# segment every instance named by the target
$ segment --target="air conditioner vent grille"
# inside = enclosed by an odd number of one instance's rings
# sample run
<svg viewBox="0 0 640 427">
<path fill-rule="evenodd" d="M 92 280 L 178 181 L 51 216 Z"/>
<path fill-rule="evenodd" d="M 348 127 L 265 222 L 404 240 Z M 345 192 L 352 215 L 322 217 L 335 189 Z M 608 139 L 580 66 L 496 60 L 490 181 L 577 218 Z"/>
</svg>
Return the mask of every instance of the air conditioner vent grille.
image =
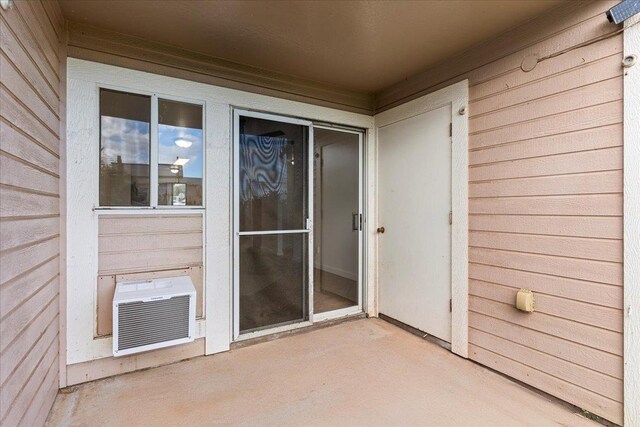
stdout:
<svg viewBox="0 0 640 427">
<path fill-rule="evenodd" d="M 189 337 L 190 298 L 188 294 L 161 300 L 144 302 L 140 301 L 120 303 L 118 307 L 118 351 Z"/>
</svg>

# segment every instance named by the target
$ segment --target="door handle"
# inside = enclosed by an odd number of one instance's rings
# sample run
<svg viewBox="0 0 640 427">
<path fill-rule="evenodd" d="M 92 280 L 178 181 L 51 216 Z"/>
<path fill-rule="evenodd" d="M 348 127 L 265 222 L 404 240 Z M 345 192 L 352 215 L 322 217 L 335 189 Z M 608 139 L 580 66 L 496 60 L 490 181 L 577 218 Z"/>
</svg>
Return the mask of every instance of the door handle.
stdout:
<svg viewBox="0 0 640 427">
<path fill-rule="evenodd" d="M 377 230 L 378 233 L 383 234 L 384 234 L 385 230 L 385 228 L 383 225 L 382 227 L 378 227 Z"/>
<path fill-rule="evenodd" d="M 352 231 L 359 231 L 359 214 L 357 213 L 353 213 L 352 216 Z"/>
</svg>

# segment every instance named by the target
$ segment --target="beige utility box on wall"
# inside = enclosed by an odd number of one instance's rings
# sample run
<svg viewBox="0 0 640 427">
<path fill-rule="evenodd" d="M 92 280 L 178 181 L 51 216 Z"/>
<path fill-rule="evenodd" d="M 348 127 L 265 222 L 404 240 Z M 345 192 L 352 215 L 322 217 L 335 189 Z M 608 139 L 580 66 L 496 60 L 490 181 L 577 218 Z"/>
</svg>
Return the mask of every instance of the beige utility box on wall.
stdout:
<svg viewBox="0 0 640 427">
<path fill-rule="evenodd" d="M 522 289 L 517 292 L 516 301 L 516 309 L 526 312 L 534 312 L 534 296 L 532 291 L 527 289 Z"/>
</svg>

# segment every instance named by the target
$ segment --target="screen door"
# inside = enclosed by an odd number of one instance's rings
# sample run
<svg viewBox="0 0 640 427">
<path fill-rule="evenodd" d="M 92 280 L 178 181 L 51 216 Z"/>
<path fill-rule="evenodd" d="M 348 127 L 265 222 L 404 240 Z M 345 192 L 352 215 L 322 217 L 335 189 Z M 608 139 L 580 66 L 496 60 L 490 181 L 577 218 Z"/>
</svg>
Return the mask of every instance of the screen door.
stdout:
<svg viewBox="0 0 640 427">
<path fill-rule="evenodd" d="M 309 320 L 310 274 L 312 234 L 310 186 L 311 176 L 311 150 L 313 135 L 312 122 L 267 114 L 236 110 L 234 116 L 234 339 L 240 335 Z"/>
</svg>

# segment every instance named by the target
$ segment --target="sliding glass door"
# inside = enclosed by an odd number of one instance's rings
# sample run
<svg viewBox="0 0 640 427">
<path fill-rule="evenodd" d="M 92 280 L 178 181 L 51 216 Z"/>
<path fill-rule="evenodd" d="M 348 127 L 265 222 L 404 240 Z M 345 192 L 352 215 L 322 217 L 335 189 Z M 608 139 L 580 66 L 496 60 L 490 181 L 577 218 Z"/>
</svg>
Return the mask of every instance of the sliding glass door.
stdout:
<svg viewBox="0 0 640 427">
<path fill-rule="evenodd" d="M 311 123 L 303 120 L 285 118 L 260 113 L 235 111 L 234 119 L 234 176 L 235 217 L 234 226 L 234 339 L 240 335 L 294 323 L 302 322 L 309 319 L 310 279 L 309 275 L 311 234 L 310 166 L 312 139 Z"/>
<path fill-rule="evenodd" d="M 314 177 L 313 192 L 314 204 L 314 272 L 313 291 L 314 321 L 362 311 L 362 230 L 363 226 L 362 203 L 362 132 L 317 126 L 314 129 Z"/>
<path fill-rule="evenodd" d="M 243 339 L 335 317 L 362 312 L 362 256 L 363 238 L 362 167 L 363 133 L 321 126 L 315 127 L 308 121 L 255 112 L 235 110 L 234 118 L 234 339 Z"/>
</svg>

